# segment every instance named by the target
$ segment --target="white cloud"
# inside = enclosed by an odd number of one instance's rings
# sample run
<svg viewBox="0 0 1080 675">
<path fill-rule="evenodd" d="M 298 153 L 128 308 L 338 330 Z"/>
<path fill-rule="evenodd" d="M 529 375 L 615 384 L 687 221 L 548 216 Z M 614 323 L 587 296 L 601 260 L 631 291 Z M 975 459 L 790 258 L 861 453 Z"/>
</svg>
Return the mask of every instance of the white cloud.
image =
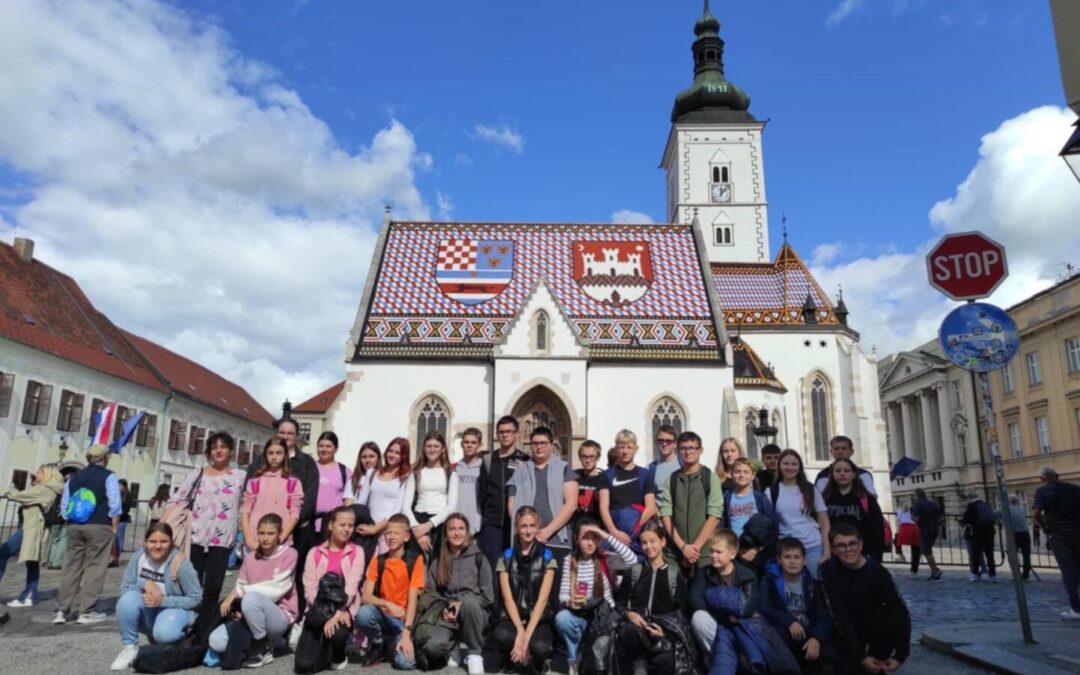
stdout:
<svg viewBox="0 0 1080 675">
<path fill-rule="evenodd" d="M 851 325 L 862 333 L 864 346 L 877 345 L 880 355 L 914 347 L 934 337 L 943 315 L 956 305 L 928 285 L 924 257 L 943 233 L 979 229 L 1005 246 L 1011 274 L 988 301 L 1006 308 L 1053 284 L 1065 264 L 1080 262 L 1080 232 L 1075 225 L 1080 208 L 1080 185 L 1057 154 L 1076 116 L 1066 109 L 1049 106 L 1032 110 L 1006 121 L 982 138 L 977 163 L 952 196 L 935 204 L 928 214 L 935 233 L 927 231 L 928 239 L 911 251 L 890 250 L 849 260 L 818 260 L 813 267 L 814 274 L 830 293 L 843 283 L 845 301 L 851 311 Z"/>
<path fill-rule="evenodd" d="M 623 209 L 614 212 L 611 217 L 611 222 L 617 224 L 649 224 L 655 222 L 648 214 L 628 209 Z"/>
<path fill-rule="evenodd" d="M 842 0 L 840 4 L 830 13 L 826 20 L 826 25 L 830 27 L 837 25 L 843 21 L 863 5 L 864 0 Z"/>
<path fill-rule="evenodd" d="M 0 160 L 18 172 L 22 198 L 8 199 L 0 230 L 8 241 L 14 226 L 37 241 L 39 257 L 77 279 L 97 306 L 122 326 L 179 351 L 247 387 L 271 410 L 287 397 L 297 401 L 341 377 L 343 346 L 356 310 L 383 202 L 393 202 L 397 217 L 427 219 L 430 213 L 415 184 L 415 173 L 433 164 L 404 125 L 393 120 L 358 151 L 347 150 L 272 69 L 237 52 L 221 28 L 159 2 L 46 2 L 11 0 L 0 4 L 0 44 L 5 44 L 6 66 L 0 74 Z"/>
<path fill-rule="evenodd" d="M 436 202 L 438 215 L 438 219 L 442 221 L 448 221 L 452 219 L 452 212 L 454 208 L 454 205 L 449 196 L 437 190 L 436 195 Z"/>
<path fill-rule="evenodd" d="M 813 249 L 810 258 L 810 264 L 815 266 L 828 264 L 837 258 L 846 250 L 846 246 L 841 242 L 822 243 Z"/>
<path fill-rule="evenodd" d="M 523 154 L 525 139 L 521 133 L 506 124 L 497 125 L 477 124 L 472 131 L 473 137 L 498 147 L 510 150 L 516 154 Z"/>
</svg>

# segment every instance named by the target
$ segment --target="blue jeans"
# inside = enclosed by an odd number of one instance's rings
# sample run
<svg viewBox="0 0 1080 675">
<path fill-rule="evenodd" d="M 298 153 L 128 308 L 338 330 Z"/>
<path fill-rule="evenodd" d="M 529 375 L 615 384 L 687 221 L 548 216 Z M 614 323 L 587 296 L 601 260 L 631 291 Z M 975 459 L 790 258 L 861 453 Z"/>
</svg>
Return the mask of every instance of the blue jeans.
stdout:
<svg viewBox="0 0 1080 675">
<path fill-rule="evenodd" d="M 822 557 L 822 546 L 820 545 L 810 547 L 806 547 L 805 566 L 810 572 L 812 576 L 816 577 L 817 572 L 821 557 Z"/>
<path fill-rule="evenodd" d="M 124 544 L 128 522 L 120 521 L 118 525 L 115 548 L 115 552 L 118 558 L 124 551 Z"/>
<path fill-rule="evenodd" d="M 0 579 L 1 581 L 6 570 L 6 566 L 9 558 L 18 556 L 21 547 L 23 536 L 23 531 L 21 527 L 13 532 L 7 541 L 0 545 Z"/>
<path fill-rule="evenodd" d="M 567 609 L 562 609 L 555 615 L 554 623 L 557 631 L 562 637 L 566 645 L 568 661 L 572 664 L 576 662 L 578 650 L 589 622 L 584 618 Z"/>
<path fill-rule="evenodd" d="M 194 613 L 188 610 L 180 609 L 146 608 L 140 591 L 128 590 L 120 597 L 116 605 L 116 614 L 123 645 L 137 645 L 139 633 L 152 637 L 155 642 L 165 644 L 177 642 L 184 636 L 186 628 L 192 623 Z"/>
<path fill-rule="evenodd" d="M 391 616 L 374 605 L 364 605 L 359 609 L 356 619 L 356 625 L 365 635 L 371 643 L 371 649 L 393 650 L 392 667 L 398 670 L 412 670 L 416 668 L 415 659 L 406 659 L 402 653 L 396 650 L 404 625 L 403 621 Z"/>
<path fill-rule="evenodd" d="M 1077 586 L 1080 582 L 1080 538 L 1051 535 L 1049 539 L 1051 548 L 1060 570 L 1070 606 L 1075 611 L 1080 612 L 1080 591 Z"/>
</svg>

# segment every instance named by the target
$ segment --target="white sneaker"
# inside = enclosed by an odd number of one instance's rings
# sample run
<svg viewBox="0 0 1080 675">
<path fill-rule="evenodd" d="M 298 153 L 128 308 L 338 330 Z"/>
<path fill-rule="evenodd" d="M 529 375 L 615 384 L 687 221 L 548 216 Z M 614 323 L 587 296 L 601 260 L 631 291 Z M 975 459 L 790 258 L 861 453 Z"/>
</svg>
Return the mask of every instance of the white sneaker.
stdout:
<svg viewBox="0 0 1080 675">
<path fill-rule="evenodd" d="M 84 612 L 77 618 L 76 623 L 82 625 L 97 624 L 107 620 L 108 616 L 101 612 L 93 611 L 91 612 Z"/>
<path fill-rule="evenodd" d="M 33 604 L 32 600 L 28 597 L 26 599 L 21 601 L 17 598 L 10 601 L 6 604 L 8 607 L 15 608 L 31 607 Z"/>
<path fill-rule="evenodd" d="M 1060 613 L 1060 615 L 1063 619 L 1070 620 L 1080 620 L 1080 612 L 1077 612 L 1071 608 L 1070 608 Z"/>
<path fill-rule="evenodd" d="M 482 656 L 477 654 L 467 655 L 465 660 L 467 671 L 469 675 L 483 675 L 485 671 Z"/>
<path fill-rule="evenodd" d="M 460 667 L 460 664 L 457 653 L 455 655 L 456 649 L 454 649 L 447 655 L 447 660 L 446 667 L 455 669 Z"/>
<path fill-rule="evenodd" d="M 122 671 L 130 668 L 138 656 L 139 648 L 137 645 L 125 645 L 117 657 L 116 657 L 109 668 L 113 671 Z"/>
<path fill-rule="evenodd" d="M 66 623 L 67 621 L 65 614 L 62 610 L 57 610 L 54 616 L 52 623 L 54 625 L 61 625 Z"/>
<path fill-rule="evenodd" d="M 302 624 L 298 622 L 293 625 L 290 631 L 288 639 L 288 645 L 294 652 L 299 641 L 302 631 Z"/>
<path fill-rule="evenodd" d="M 968 577 L 970 582 L 979 582 L 980 580 L 980 576 L 975 574 L 969 573 Z"/>
<path fill-rule="evenodd" d="M 345 660 L 339 663 L 332 664 L 329 670 L 336 671 L 344 670 L 349 664 L 347 657 Z"/>
<path fill-rule="evenodd" d="M 578 675 L 578 672 L 577 667 L 575 664 L 571 663 L 568 668 L 568 675 Z"/>
</svg>

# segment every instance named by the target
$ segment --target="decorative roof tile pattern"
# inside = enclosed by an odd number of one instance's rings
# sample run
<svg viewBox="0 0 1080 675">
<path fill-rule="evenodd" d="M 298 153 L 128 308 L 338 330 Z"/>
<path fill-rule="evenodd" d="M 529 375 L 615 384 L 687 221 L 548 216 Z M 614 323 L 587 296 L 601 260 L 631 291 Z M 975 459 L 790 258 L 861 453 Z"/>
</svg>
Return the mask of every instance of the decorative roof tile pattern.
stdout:
<svg viewBox="0 0 1080 675">
<path fill-rule="evenodd" d="M 729 339 L 732 345 L 734 364 L 734 383 L 737 387 L 741 386 L 752 387 L 767 387 L 786 392 L 786 388 L 780 380 L 776 378 L 774 370 L 763 362 L 753 349 L 740 337 L 734 336 Z"/>
<path fill-rule="evenodd" d="M 122 333 L 106 316 L 98 311 L 73 279 L 38 260 L 24 260 L 11 244 L 0 243 L 0 336 L 73 363 L 159 391 L 166 391 L 165 387 Z"/>
<path fill-rule="evenodd" d="M 773 263 L 712 263 L 711 268 L 724 314 L 725 325 L 750 325 L 805 324 L 802 311 L 808 294 L 812 297 L 817 308 L 817 324 L 840 325 L 829 300 L 806 266 L 788 243 L 784 242 Z"/>
<path fill-rule="evenodd" d="M 596 356 L 608 349 L 624 354 L 660 350 L 672 357 L 721 358 L 692 228 L 681 225 L 397 223 L 391 223 L 357 354 L 410 353 L 485 354 L 505 336 L 508 326 L 537 284 L 544 280 L 583 341 Z M 513 271 L 508 282 L 504 276 L 507 260 Z"/>
<path fill-rule="evenodd" d="M 292 408 L 292 413 L 322 413 L 329 410 L 344 389 L 345 381 L 342 381 L 319 393 L 307 400 Z"/>
</svg>

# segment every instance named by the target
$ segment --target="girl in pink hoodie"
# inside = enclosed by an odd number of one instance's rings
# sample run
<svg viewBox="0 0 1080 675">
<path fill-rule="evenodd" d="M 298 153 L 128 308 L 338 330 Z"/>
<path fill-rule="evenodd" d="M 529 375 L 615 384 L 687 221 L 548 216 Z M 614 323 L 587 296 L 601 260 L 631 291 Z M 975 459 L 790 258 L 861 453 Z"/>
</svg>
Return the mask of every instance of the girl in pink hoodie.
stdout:
<svg viewBox="0 0 1080 675">
<path fill-rule="evenodd" d="M 275 438 L 267 442 L 263 451 L 263 465 L 248 482 L 245 488 L 240 513 L 240 521 L 246 547 L 252 552 L 259 547 L 255 528 L 262 516 L 273 513 L 279 516 L 283 523 L 278 543 L 290 545 L 292 541 L 292 533 L 298 522 L 301 508 L 305 497 L 300 480 L 290 475 L 287 450 L 282 440 Z"/>
<path fill-rule="evenodd" d="M 284 523 L 279 515 L 271 513 L 260 517 L 257 529 L 258 549 L 244 558 L 234 590 L 227 595 L 220 606 L 221 617 L 231 616 L 246 623 L 254 639 L 243 666 L 256 669 L 273 661 L 273 647 L 277 639 L 288 632 L 289 628 L 298 618 L 297 595 L 293 579 L 297 562 L 296 550 L 279 542 Z M 229 633 L 223 623 L 209 635 L 209 647 L 218 653 L 226 651 Z"/>
</svg>

